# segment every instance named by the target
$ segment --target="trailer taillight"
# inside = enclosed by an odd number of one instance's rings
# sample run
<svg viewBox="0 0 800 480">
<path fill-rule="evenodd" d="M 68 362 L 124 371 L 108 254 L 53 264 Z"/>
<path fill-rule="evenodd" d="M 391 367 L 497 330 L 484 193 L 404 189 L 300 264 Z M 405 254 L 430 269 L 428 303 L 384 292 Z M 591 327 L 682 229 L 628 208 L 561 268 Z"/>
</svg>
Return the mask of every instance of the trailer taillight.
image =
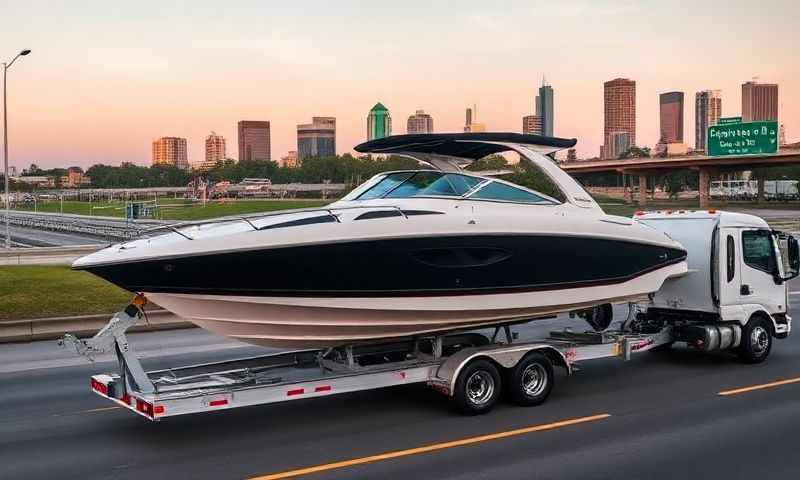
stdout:
<svg viewBox="0 0 800 480">
<path fill-rule="evenodd" d="M 104 384 L 97 380 L 93 378 L 91 380 L 91 388 L 95 391 L 105 396 L 108 396 L 108 389 L 107 385 Z"/>
<path fill-rule="evenodd" d="M 136 399 L 136 410 L 152 418 L 156 415 L 165 414 L 165 407 L 162 405 L 153 405 L 145 401 L 140 399 Z"/>
</svg>

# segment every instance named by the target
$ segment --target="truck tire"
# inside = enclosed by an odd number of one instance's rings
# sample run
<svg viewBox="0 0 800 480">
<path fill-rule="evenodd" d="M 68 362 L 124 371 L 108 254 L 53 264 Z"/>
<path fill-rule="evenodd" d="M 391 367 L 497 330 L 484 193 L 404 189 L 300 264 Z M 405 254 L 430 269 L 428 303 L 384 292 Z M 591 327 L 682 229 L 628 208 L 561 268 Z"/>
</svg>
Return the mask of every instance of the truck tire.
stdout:
<svg viewBox="0 0 800 480">
<path fill-rule="evenodd" d="M 547 399 L 554 385 L 554 373 L 552 363 L 548 358 L 539 353 L 530 353 L 517 363 L 509 372 L 507 389 L 512 403 L 523 406 L 532 406 L 541 404 Z"/>
<path fill-rule="evenodd" d="M 458 375 L 453 392 L 453 400 L 458 411 L 466 415 L 475 415 L 487 413 L 494 407 L 501 393 L 501 377 L 497 368 L 491 361 L 484 359 L 477 359 L 467 364 Z"/>
<path fill-rule="evenodd" d="M 740 359 L 746 363 L 754 364 L 763 362 L 768 357 L 771 350 L 773 339 L 771 325 L 767 319 L 760 315 L 751 317 L 751 318 L 742 330 L 742 337 L 738 352 Z"/>
</svg>

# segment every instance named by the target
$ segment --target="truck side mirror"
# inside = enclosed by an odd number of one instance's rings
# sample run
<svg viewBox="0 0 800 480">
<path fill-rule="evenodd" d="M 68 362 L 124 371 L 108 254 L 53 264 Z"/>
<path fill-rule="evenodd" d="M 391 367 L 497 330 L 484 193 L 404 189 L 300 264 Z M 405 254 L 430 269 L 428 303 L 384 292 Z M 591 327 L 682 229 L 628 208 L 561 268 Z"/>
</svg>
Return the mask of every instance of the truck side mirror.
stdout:
<svg viewBox="0 0 800 480">
<path fill-rule="evenodd" d="M 796 238 L 790 235 L 787 240 L 788 260 L 789 271 L 787 280 L 788 279 L 794 278 L 800 275 L 800 247 Z"/>
</svg>

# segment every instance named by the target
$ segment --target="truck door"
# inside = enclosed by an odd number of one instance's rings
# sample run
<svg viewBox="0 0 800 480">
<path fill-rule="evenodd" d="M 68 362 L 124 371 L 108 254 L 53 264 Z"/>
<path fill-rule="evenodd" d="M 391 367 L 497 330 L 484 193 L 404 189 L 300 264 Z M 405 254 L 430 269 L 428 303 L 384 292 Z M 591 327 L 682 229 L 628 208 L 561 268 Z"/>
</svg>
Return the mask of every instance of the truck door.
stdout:
<svg viewBox="0 0 800 480">
<path fill-rule="evenodd" d="M 784 286 L 776 282 L 774 274 L 777 270 L 777 260 L 772 233 L 765 229 L 741 229 L 740 284 L 739 296 L 741 304 L 759 304 L 764 306 L 768 312 L 783 311 L 785 298 Z"/>
<path fill-rule="evenodd" d="M 723 228 L 719 230 L 719 235 L 715 243 L 716 252 L 715 259 L 718 270 L 714 283 L 717 287 L 717 294 L 720 306 L 735 306 L 740 303 L 741 269 L 739 260 L 741 249 L 739 230 L 731 228 Z"/>
</svg>

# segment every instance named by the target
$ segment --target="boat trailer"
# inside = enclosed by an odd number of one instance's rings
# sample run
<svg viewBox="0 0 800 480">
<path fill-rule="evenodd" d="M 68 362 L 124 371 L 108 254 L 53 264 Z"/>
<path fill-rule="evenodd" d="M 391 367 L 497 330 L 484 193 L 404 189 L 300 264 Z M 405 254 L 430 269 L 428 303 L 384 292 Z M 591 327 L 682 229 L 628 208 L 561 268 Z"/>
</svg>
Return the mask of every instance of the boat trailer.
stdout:
<svg viewBox="0 0 800 480">
<path fill-rule="evenodd" d="M 617 331 L 576 333 L 568 330 L 553 332 L 545 339 L 520 341 L 509 325 L 494 326 L 490 337 L 471 330 L 377 343 L 336 348 L 291 351 L 145 372 L 125 332 L 143 318 L 145 299 L 139 295 L 125 309 L 113 315 L 107 325 L 91 338 L 83 340 L 67 333 L 59 342 L 62 346 L 72 345 L 77 353 L 92 361 L 97 354 L 113 352 L 117 357 L 119 372 L 98 374 L 91 377 L 90 385 L 93 392 L 153 421 L 173 416 L 290 401 L 408 384 L 423 383 L 452 398 L 457 408 L 468 415 L 488 412 L 498 400 L 501 387 L 508 390 L 516 404 L 535 405 L 545 401 L 554 384 L 553 366 L 563 367 L 568 375 L 577 369 L 577 363 L 586 360 L 613 357 L 630 358 L 632 354 L 647 351 L 674 341 L 669 325 L 654 334 L 639 334 L 628 331 L 636 310 L 633 304 L 628 318 Z"/>
</svg>

